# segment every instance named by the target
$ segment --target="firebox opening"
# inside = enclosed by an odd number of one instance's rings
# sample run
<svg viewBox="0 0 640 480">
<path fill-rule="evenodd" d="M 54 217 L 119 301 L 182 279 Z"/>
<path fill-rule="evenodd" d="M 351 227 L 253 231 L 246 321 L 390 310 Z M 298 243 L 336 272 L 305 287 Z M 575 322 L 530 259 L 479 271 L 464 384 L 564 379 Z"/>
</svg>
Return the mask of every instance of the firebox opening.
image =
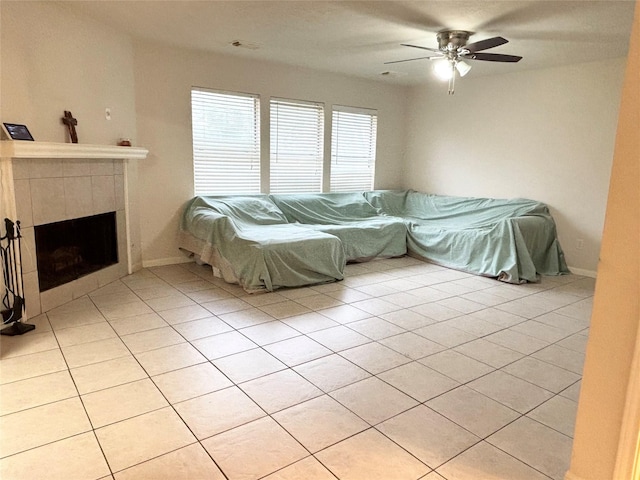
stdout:
<svg viewBox="0 0 640 480">
<path fill-rule="evenodd" d="M 114 264 L 118 263 L 116 220 L 115 211 L 103 214 L 53 223 L 35 227 L 36 252 L 40 293 L 59 286 Z"/>
</svg>

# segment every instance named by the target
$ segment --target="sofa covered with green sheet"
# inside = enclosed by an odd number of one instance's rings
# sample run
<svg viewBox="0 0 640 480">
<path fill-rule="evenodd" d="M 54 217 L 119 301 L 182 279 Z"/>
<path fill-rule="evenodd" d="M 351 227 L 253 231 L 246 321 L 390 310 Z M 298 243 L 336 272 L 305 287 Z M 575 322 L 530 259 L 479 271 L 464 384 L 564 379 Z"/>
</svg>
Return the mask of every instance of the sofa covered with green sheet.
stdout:
<svg viewBox="0 0 640 480">
<path fill-rule="evenodd" d="M 283 213 L 289 222 L 314 230 L 334 235 L 341 240 L 347 261 L 367 261 L 377 257 L 392 257 L 401 256 L 407 253 L 406 226 L 402 218 L 380 214 L 380 210 L 372 206 L 360 192 L 358 193 L 328 193 L 273 195 L 269 196 Z"/>
<path fill-rule="evenodd" d="M 237 283 L 250 292 L 342 280 L 346 261 L 368 261 L 374 257 L 394 257 L 408 253 L 444 266 L 513 283 L 536 282 L 540 274 L 554 275 L 569 273 L 556 234 L 555 224 L 546 205 L 532 200 L 520 199 L 507 200 L 442 196 L 404 190 L 345 193 L 196 197 L 187 204 L 182 220 L 180 246 L 211 265 L 226 281 Z"/>
<path fill-rule="evenodd" d="M 197 255 L 200 260 L 213 266 L 227 282 L 240 284 L 247 292 L 268 291 L 283 287 L 293 287 L 342 280 L 346 260 L 341 241 L 333 235 L 289 223 L 286 218 L 266 195 L 251 196 L 197 197 L 189 202 L 183 214 L 180 247 Z"/>
<path fill-rule="evenodd" d="M 569 273 L 557 236 L 555 224 L 547 206 L 539 202 L 526 199 L 497 199 L 443 196 L 411 191 L 375 191 L 363 193 L 369 202 L 384 214 L 403 218 L 407 227 L 407 242 L 409 252 L 437 264 L 471 273 L 494 277 L 509 283 L 535 282 L 539 280 L 539 274 L 554 275 Z"/>
</svg>

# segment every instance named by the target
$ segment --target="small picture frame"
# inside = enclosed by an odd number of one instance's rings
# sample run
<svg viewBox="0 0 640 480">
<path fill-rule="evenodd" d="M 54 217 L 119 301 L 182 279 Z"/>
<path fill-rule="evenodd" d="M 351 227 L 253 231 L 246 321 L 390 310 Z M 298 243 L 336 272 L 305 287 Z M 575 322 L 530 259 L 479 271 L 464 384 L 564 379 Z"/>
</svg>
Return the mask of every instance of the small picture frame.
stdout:
<svg viewBox="0 0 640 480">
<path fill-rule="evenodd" d="M 35 141 L 28 129 L 26 125 L 10 123 L 3 123 L 3 129 L 5 133 L 11 140 L 16 140 Z"/>
</svg>

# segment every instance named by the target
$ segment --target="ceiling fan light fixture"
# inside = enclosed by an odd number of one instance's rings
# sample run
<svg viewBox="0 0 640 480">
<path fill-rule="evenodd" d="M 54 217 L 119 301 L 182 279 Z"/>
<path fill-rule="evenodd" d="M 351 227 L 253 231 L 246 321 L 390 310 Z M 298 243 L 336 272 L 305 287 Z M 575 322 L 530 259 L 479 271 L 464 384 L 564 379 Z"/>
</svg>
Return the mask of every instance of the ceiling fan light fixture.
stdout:
<svg viewBox="0 0 640 480">
<path fill-rule="evenodd" d="M 453 64 L 449 59 L 443 58 L 444 59 L 437 60 L 433 62 L 433 69 L 435 74 L 437 78 L 443 81 L 447 81 L 451 79 L 454 73 L 454 69 Z"/>
<path fill-rule="evenodd" d="M 438 79 L 449 82 L 448 94 L 453 95 L 455 90 L 456 70 L 461 78 L 471 70 L 471 66 L 463 60 L 474 60 L 515 63 L 523 58 L 519 56 L 484 52 L 486 50 L 508 43 L 508 39 L 498 36 L 489 38 L 475 42 L 468 43 L 469 38 L 474 32 L 463 30 L 450 30 L 446 29 L 437 32 L 438 48 L 427 47 L 409 44 L 400 44 L 409 47 L 433 52 L 429 56 L 406 59 L 385 63 L 396 63 L 427 59 L 433 61 L 434 73 Z"/>
<path fill-rule="evenodd" d="M 459 73 L 461 77 L 464 77 L 471 69 L 471 65 L 461 60 L 457 62 L 455 66 Z"/>
</svg>

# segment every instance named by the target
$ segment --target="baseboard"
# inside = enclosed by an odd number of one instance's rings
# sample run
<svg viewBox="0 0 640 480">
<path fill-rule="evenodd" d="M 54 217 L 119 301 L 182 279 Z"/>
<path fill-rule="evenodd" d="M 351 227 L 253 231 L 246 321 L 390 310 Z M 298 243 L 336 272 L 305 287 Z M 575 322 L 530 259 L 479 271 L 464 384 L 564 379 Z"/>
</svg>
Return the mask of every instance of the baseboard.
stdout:
<svg viewBox="0 0 640 480">
<path fill-rule="evenodd" d="M 578 268 L 569 266 L 569 270 L 574 274 L 588 277 L 592 278 L 596 278 L 597 274 L 597 272 L 595 271 Z"/>
<path fill-rule="evenodd" d="M 143 261 L 142 264 L 143 268 L 157 267 L 162 266 L 178 264 L 189 263 L 193 262 L 193 259 L 188 258 L 184 256 L 180 256 L 178 257 L 173 257 Z"/>
</svg>

